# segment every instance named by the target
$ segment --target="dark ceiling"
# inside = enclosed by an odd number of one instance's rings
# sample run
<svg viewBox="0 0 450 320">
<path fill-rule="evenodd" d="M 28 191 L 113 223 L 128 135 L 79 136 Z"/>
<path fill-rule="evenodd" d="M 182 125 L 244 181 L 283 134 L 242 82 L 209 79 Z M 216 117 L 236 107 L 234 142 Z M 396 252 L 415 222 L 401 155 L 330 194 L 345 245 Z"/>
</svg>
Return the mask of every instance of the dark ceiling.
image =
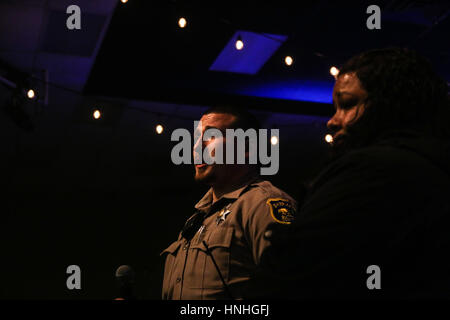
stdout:
<svg viewBox="0 0 450 320">
<path fill-rule="evenodd" d="M 137 99 L 198 104 L 209 104 L 229 102 L 266 110 L 321 115 L 330 115 L 331 90 L 334 80 L 328 71 L 332 65 L 338 66 L 355 53 L 370 49 L 391 46 L 406 46 L 416 49 L 430 59 L 440 74 L 450 82 L 450 44 L 448 37 L 450 28 L 449 3 L 433 1 L 378 1 L 382 19 L 380 30 L 369 30 L 366 26 L 368 2 L 361 1 L 357 4 L 321 0 L 315 1 L 304 1 L 293 6 L 289 2 L 234 1 L 130 1 L 117 7 L 85 89 L 86 93 Z M 255 75 L 227 72 L 209 71 L 210 67 L 238 30 L 289 36 Z M 294 56 L 294 63 L 290 68 L 282 63 L 286 55 Z M 178 28 L 177 21 L 181 16 L 186 17 L 188 24 L 184 29 Z"/>
</svg>

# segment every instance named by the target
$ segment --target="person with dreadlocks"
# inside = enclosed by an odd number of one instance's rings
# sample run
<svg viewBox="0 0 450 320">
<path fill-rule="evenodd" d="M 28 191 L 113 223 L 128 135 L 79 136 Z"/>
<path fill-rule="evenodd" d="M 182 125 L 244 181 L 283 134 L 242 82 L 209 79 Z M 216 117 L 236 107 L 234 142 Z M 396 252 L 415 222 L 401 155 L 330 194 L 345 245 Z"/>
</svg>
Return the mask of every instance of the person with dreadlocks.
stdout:
<svg viewBox="0 0 450 320">
<path fill-rule="evenodd" d="M 433 70 L 428 61 L 412 50 L 400 48 L 389 48 L 364 52 L 353 57 L 341 67 L 333 92 L 333 102 L 336 112 L 326 125 L 334 135 L 330 160 L 322 171 L 310 185 L 305 198 L 299 206 L 296 220 L 281 232 L 273 231 L 270 247 L 263 253 L 253 289 L 263 297 L 298 299 L 305 298 L 395 299 L 400 298 L 450 298 L 450 137 L 448 123 L 450 112 L 447 84 Z"/>
</svg>

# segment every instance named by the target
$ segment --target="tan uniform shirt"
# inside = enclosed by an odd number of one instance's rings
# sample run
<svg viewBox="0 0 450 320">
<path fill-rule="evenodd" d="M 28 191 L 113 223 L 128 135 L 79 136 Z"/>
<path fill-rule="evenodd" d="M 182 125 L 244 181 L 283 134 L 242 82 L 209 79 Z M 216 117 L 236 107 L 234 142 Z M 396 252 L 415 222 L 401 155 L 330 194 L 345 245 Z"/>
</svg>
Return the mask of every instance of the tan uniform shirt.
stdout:
<svg viewBox="0 0 450 320">
<path fill-rule="evenodd" d="M 287 225 L 293 220 L 296 205 L 294 200 L 288 195 L 267 181 L 257 179 L 243 187 L 224 195 L 214 203 L 211 188 L 195 207 L 207 216 L 191 240 L 187 241 L 180 233 L 178 239 L 162 252 L 162 256 L 166 255 L 162 294 L 162 299 L 181 299 L 186 300 L 242 298 L 248 282 L 259 261 L 262 252 L 270 243 L 270 226 L 278 223 Z M 221 274 L 229 289 L 229 294 L 225 288 L 210 253 L 214 257 Z M 203 240 L 208 245 L 209 253 L 204 245 Z"/>
</svg>

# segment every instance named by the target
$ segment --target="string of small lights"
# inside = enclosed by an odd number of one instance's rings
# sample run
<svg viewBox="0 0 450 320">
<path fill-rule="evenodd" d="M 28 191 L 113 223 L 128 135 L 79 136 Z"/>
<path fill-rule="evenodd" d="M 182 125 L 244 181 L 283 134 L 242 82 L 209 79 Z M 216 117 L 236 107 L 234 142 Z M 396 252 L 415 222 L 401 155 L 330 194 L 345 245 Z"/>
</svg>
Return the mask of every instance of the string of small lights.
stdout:
<svg viewBox="0 0 450 320">
<path fill-rule="evenodd" d="M 73 93 L 80 96 L 85 96 L 82 92 L 71 89 L 39 78 L 32 75 L 28 78 L 41 82 L 46 85 Z M 22 91 L 28 99 L 32 100 L 37 99 L 37 93 L 35 88 L 21 88 Z M 188 27 L 188 20 L 186 16 L 180 16 L 177 21 L 178 28 L 183 29 Z M 241 35 L 238 35 L 235 44 L 236 50 L 245 50 L 245 42 Z M 160 117 L 162 112 L 156 112 L 151 110 L 127 106 L 124 106 L 125 109 L 134 109 Z M 98 120 L 102 119 L 104 110 L 95 107 L 92 113 L 93 119 Z M 184 117 L 176 114 L 164 114 L 168 117 L 178 119 L 195 121 L 197 119 Z M 294 62 L 294 57 L 290 55 L 284 56 L 284 62 L 286 66 L 292 66 Z M 162 123 L 157 123 L 155 127 L 155 132 L 160 135 L 165 131 Z M 339 72 L 338 68 L 332 65 L 330 69 L 330 74 L 336 79 Z M 16 84 L 10 82 L 6 79 L 0 77 L 0 81 L 11 87 L 16 88 Z M 257 33 L 263 36 L 267 37 L 275 41 L 284 42 L 279 39 L 272 37 L 266 33 Z M 277 136 L 271 136 L 271 143 L 274 145 L 278 144 L 279 140 Z M 221 21 L 236 29 L 236 27 L 229 20 L 219 19 Z M 331 135 L 327 134 L 325 137 L 325 142 L 332 143 L 333 139 Z M 129 2 L 127 0 L 119 0 L 124 5 Z"/>
<path fill-rule="evenodd" d="M 244 50 L 245 44 L 244 40 L 242 35 L 238 35 L 235 42 L 235 48 L 239 51 Z M 178 19 L 178 24 L 179 28 L 183 29 L 187 27 L 187 16 L 180 16 Z M 278 38 L 274 37 L 269 34 L 261 32 L 253 32 L 262 36 L 277 42 L 283 43 L 284 41 Z M 231 22 L 227 19 L 219 19 L 220 22 L 229 26 L 234 30 L 240 29 L 239 27 Z M 284 58 L 285 65 L 289 67 L 293 65 L 294 61 L 294 57 L 290 55 L 286 55 Z M 335 66 L 330 66 L 330 73 L 335 79 L 339 72 L 338 68 Z M 323 58 L 325 56 L 319 53 L 315 53 L 315 55 Z"/>
</svg>

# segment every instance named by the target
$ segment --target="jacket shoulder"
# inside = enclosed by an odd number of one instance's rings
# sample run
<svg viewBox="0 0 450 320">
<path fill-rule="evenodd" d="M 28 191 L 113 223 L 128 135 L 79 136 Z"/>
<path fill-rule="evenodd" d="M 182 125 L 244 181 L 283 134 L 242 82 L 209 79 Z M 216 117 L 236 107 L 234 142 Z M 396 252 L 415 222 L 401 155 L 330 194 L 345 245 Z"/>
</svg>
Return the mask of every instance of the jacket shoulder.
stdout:
<svg viewBox="0 0 450 320">
<path fill-rule="evenodd" d="M 279 188 L 275 186 L 270 182 L 266 180 L 262 180 L 262 181 L 255 183 L 253 188 L 248 191 L 250 196 L 256 197 L 262 201 L 266 201 L 271 198 L 282 198 L 290 202 L 295 203 L 295 200 L 288 194 Z"/>
</svg>

